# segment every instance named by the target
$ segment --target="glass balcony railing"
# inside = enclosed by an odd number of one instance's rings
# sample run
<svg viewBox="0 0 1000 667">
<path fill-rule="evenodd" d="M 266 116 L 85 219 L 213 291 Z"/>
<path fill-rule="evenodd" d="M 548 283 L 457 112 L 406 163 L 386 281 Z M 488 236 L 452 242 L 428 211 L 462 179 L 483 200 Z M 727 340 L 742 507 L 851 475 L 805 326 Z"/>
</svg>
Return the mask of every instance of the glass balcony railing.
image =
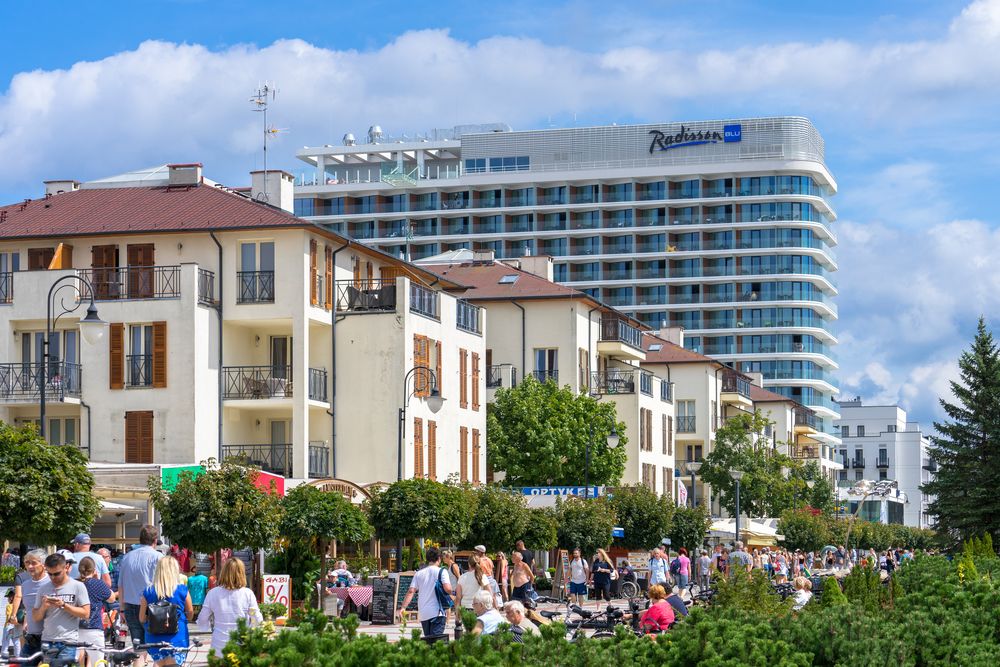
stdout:
<svg viewBox="0 0 1000 667">
<path fill-rule="evenodd" d="M 640 242 L 636 243 L 636 252 L 641 253 L 661 253 L 666 252 L 667 245 L 665 240 L 660 241 Z"/>
</svg>

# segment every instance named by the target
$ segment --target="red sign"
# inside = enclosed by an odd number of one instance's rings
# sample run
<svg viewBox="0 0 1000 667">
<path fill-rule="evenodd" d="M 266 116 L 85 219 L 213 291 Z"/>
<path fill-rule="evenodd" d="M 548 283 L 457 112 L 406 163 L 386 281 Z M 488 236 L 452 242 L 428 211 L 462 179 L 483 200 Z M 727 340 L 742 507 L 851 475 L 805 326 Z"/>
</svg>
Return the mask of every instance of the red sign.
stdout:
<svg viewBox="0 0 1000 667">
<path fill-rule="evenodd" d="M 271 492 L 271 484 L 274 483 L 274 489 L 276 494 L 280 496 L 285 496 L 285 481 L 284 477 L 266 472 L 261 471 L 257 471 L 254 482 L 255 486 L 267 492 Z"/>
</svg>

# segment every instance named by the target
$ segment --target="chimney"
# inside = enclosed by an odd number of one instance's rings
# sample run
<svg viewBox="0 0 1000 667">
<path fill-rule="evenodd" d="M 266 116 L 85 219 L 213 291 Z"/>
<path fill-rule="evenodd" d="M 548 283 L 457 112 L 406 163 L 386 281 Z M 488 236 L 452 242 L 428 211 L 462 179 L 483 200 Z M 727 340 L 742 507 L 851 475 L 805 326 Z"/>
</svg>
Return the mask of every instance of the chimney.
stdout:
<svg viewBox="0 0 1000 667">
<path fill-rule="evenodd" d="M 63 180 L 50 180 L 44 181 L 46 197 L 73 191 L 80 189 L 80 184 L 78 181 L 65 179 Z"/>
<path fill-rule="evenodd" d="M 263 202 L 291 213 L 293 209 L 294 191 L 294 178 L 292 174 L 281 170 L 270 170 L 266 172 L 261 170 L 251 172 L 251 198 L 256 201 Z"/>
<path fill-rule="evenodd" d="M 763 388 L 763 374 L 760 372 L 748 372 L 744 373 L 750 380 L 751 384 L 758 387 Z"/>
<path fill-rule="evenodd" d="M 661 327 L 656 334 L 661 338 L 677 345 L 683 347 L 684 343 L 684 327 Z"/>
<path fill-rule="evenodd" d="M 193 186 L 200 185 L 202 181 L 202 163 L 190 163 L 188 164 L 168 164 L 168 186 Z"/>
<path fill-rule="evenodd" d="M 554 275 L 553 262 L 551 257 L 547 256 L 524 256 L 519 259 L 519 268 L 524 271 L 553 282 Z"/>
</svg>

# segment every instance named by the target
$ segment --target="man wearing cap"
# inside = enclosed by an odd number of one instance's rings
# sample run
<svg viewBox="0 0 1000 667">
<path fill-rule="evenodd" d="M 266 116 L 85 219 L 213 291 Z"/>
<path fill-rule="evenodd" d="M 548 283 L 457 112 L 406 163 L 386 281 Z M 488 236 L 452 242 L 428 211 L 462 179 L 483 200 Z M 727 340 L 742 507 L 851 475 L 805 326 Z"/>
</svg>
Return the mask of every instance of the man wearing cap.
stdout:
<svg viewBox="0 0 1000 667">
<path fill-rule="evenodd" d="M 474 550 L 482 557 L 480 563 L 485 574 L 490 577 L 493 577 L 493 562 L 486 555 L 486 547 L 483 545 L 475 545 Z"/>
<path fill-rule="evenodd" d="M 70 571 L 70 577 L 73 579 L 79 579 L 79 562 L 85 557 L 90 557 L 94 562 L 96 572 L 105 584 L 110 588 L 112 583 L 109 569 L 105 560 L 102 556 L 91 552 L 91 539 L 89 535 L 84 533 L 80 533 L 73 540 L 73 554 L 66 560 L 72 562 L 72 567 Z"/>
</svg>

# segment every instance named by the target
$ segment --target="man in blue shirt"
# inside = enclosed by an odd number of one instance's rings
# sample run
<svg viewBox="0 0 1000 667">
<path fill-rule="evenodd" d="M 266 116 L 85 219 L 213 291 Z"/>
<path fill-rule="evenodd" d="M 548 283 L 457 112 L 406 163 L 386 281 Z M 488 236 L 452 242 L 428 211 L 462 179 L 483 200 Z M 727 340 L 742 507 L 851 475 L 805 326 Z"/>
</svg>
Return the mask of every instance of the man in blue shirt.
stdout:
<svg viewBox="0 0 1000 667">
<path fill-rule="evenodd" d="M 145 642 L 144 628 L 139 619 L 139 607 L 143 592 L 147 588 L 152 585 L 156 565 L 163 555 L 153 547 L 158 536 L 155 526 L 147 525 L 141 529 L 139 537 L 140 545 L 126 554 L 120 561 L 118 587 L 125 617 L 132 640 L 138 639 L 141 644 Z"/>
</svg>

